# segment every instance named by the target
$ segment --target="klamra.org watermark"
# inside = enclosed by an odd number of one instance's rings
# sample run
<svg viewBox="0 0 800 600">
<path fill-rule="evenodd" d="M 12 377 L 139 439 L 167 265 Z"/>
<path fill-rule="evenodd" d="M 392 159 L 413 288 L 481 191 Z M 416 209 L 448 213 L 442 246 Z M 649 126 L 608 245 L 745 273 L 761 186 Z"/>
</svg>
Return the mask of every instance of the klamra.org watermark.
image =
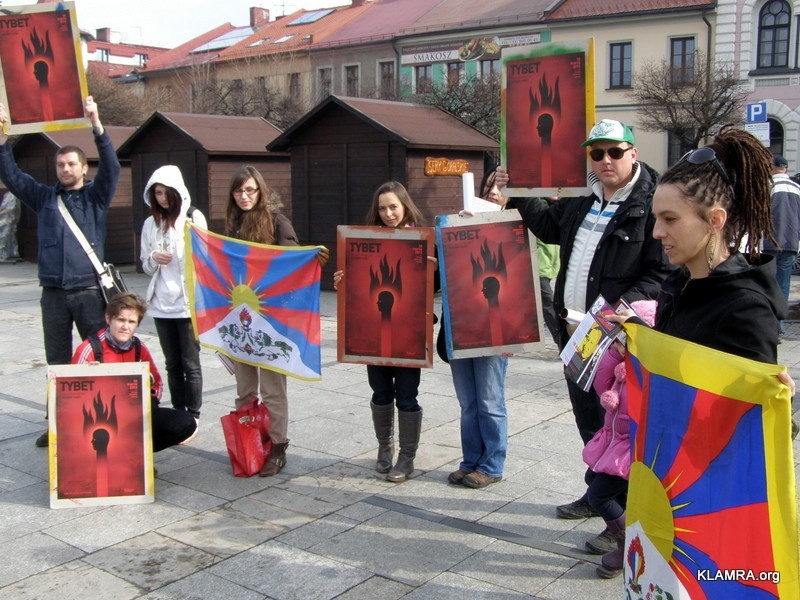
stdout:
<svg viewBox="0 0 800 600">
<path fill-rule="evenodd" d="M 731 569 L 721 570 L 703 569 L 697 571 L 697 581 L 733 581 L 737 582 L 756 581 L 768 581 L 777 584 L 780 582 L 780 571 L 757 571 L 745 569 Z"/>
</svg>

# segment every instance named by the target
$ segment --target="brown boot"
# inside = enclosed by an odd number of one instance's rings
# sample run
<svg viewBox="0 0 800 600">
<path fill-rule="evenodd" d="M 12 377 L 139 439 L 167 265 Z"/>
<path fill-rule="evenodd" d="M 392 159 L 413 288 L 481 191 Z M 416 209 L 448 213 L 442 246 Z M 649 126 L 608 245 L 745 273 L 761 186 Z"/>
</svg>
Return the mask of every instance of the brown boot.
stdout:
<svg viewBox="0 0 800 600">
<path fill-rule="evenodd" d="M 288 441 L 281 443 L 273 443 L 267 460 L 259 473 L 260 476 L 264 477 L 273 476 L 280 472 L 282 468 L 286 465 L 286 450 L 290 442 Z"/>
<path fill-rule="evenodd" d="M 595 570 L 600 578 L 609 579 L 619 576 L 623 572 L 624 562 L 625 536 L 625 512 L 620 517 L 612 521 L 606 521 L 608 531 L 613 536 L 617 543 L 617 548 L 611 552 L 604 555 L 601 560 L 601 565 Z"/>
<path fill-rule="evenodd" d="M 414 461 L 418 447 L 420 437 L 422 420 L 422 409 L 416 412 L 398 411 L 399 437 L 399 444 L 400 448 L 397 461 L 395 465 L 387 476 L 385 480 L 396 483 L 404 481 L 414 472 Z"/>
<path fill-rule="evenodd" d="M 379 473 L 387 473 L 392 469 L 393 454 L 394 448 L 393 443 L 394 421 L 394 404 L 378 405 L 370 402 L 373 423 L 376 436 L 379 445 L 375 469 Z"/>
</svg>

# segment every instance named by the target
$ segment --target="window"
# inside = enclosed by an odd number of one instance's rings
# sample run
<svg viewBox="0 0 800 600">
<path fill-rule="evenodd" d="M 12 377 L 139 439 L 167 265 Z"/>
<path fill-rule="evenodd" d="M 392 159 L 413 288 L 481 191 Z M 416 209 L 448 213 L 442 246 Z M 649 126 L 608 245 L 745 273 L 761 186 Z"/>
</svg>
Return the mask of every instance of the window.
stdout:
<svg viewBox="0 0 800 600">
<path fill-rule="evenodd" d="M 487 79 L 495 75 L 500 75 L 500 59 L 492 59 L 490 60 L 484 60 L 480 61 L 480 71 L 482 79 Z"/>
<path fill-rule="evenodd" d="M 318 79 L 317 77 L 318 85 L 318 97 L 320 100 L 325 98 L 331 94 L 332 68 L 328 67 L 318 69 Z"/>
<path fill-rule="evenodd" d="M 345 74 L 346 96 L 358 97 L 360 89 L 359 82 L 359 65 L 350 65 L 345 67 Z"/>
<path fill-rule="evenodd" d="M 610 57 L 610 88 L 631 88 L 632 55 L 632 42 L 610 43 L 609 53 Z"/>
<path fill-rule="evenodd" d="M 109 62 L 110 58 L 109 50 L 105 48 L 99 48 L 98 51 L 98 60 L 101 62 Z"/>
<path fill-rule="evenodd" d="M 693 37 L 685 37 L 683 38 L 674 38 L 670 40 L 670 61 L 673 85 L 680 85 L 694 82 L 695 45 L 695 41 Z"/>
<path fill-rule="evenodd" d="M 329 9 L 325 10 L 318 10 L 304 13 L 304 14 L 296 18 L 287 25 L 291 26 L 313 23 L 333 12 L 334 12 L 334 9 Z"/>
<path fill-rule="evenodd" d="M 790 20 L 791 15 L 789 3 L 784 0 L 771 0 L 764 5 L 759 14 L 758 37 L 758 68 L 783 67 L 788 67 Z"/>
<path fill-rule="evenodd" d="M 379 62 L 379 70 L 380 92 L 382 98 L 389 99 L 393 99 L 395 96 L 395 62 Z"/>
<path fill-rule="evenodd" d="M 432 65 L 415 66 L 416 92 L 419 93 L 423 93 L 429 91 L 432 86 Z"/>
<path fill-rule="evenodd" d="M 668 148 L 667 165 L 672 166 L 692 148 L 692 145 L 686 141 L 687 133 L 680 130 L 668 131 Z"/>
<path fill-rule="evenodd" d="M 300 73 L 296 72 L 288 74 L 288 90 L 290 98 L 294 99 L 298 99 L 300 96 Z"/>
<path fill-rule="evenodd" d="M 447 82 L 449 86 L 459 86 L 464 79 L 464 63 L 459 61 L 460 62 L 453 62 L 447 63 Z"/>
<path fill-rule="evenodd" d="M 784 155 L 784 129 L 781 123 L 775 119 L 771 118 L 768 118 L 769 127 L 770 143 L 769 150 L 774 155 Z"/>
<path fill-rule="evenodd" d="M 137 53 L 134 57 L 135 64 L 138 66 L 144 66 L 146 63 L 148 59 L 148 55 L 145 54 Z"/>
</svg>

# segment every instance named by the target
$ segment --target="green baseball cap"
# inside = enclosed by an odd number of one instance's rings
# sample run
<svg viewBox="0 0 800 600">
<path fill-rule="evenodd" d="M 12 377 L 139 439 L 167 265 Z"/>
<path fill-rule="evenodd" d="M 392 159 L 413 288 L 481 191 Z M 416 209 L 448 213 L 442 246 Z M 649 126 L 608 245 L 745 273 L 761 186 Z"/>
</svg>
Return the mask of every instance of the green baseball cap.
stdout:
<svg viewBox="0 0 800 600">
<path fill-rule="evenodd" d="M 635 146 L 634 136 L 631 128 L 617 120 L 603 119 L 592 127 L 587 140 L 582 143 L 582 147 L 586 147 L 598 141 L 610 141 L 627 142 Z"/>
</svg>

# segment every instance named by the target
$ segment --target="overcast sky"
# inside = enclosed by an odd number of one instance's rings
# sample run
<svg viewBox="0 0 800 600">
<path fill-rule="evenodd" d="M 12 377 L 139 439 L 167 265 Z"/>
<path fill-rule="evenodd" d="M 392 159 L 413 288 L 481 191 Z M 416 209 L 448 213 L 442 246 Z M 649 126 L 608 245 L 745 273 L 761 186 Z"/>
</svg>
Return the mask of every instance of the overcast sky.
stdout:
<svg viewBox="0 0 800 600">
<path fill-rule="evenodd" d="M 260 2 L 256 0 L 99 0 L 75 0 L 79 27 L 94 34 L 96 29 L 106 27 L 119 34 L 122 42 L 172 48 L 222 24 L 229 22 L 235 26 L 249 25 L 249 7 L 259 6 L 270 10 L 271 19 L 282 14 L 289 14 L 301 8 L 309 9 L 349 5 L 351 0 L 292 0 L 269 2 Z M 3 2 L 7 6 L 30 3 L 24 1 L 16 2 L 12 0 Z"/>
</svg>

